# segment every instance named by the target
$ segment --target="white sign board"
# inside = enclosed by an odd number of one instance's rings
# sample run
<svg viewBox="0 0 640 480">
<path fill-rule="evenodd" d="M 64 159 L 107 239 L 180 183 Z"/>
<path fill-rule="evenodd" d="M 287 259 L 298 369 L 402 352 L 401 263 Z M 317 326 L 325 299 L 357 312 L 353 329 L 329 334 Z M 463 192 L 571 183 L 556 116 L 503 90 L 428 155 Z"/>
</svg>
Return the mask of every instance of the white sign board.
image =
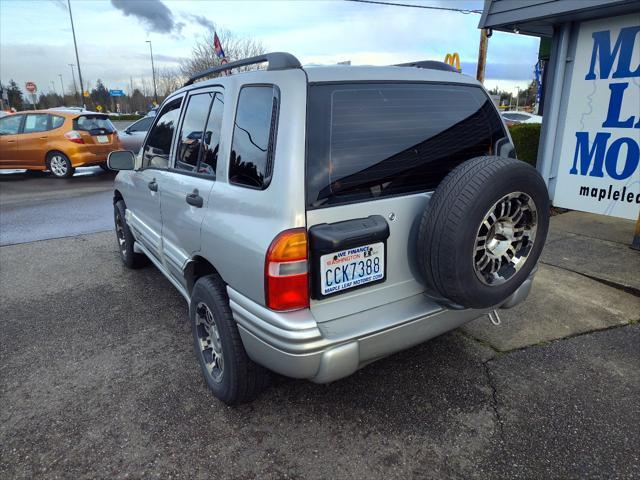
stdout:
<svg viewBox="0 0 640 480">
<path fill-rule="evenodd" d="M 560 125 L 564 124 L 564 130 L 559 147 L 560 156 L 552 204 L 561 207 L 636 220 L 640 207 L 640 15 L 630 15 L 581 23 L 579 31 L 569 93 L 568 106 L 565 118 L 560 117 Z"/>
</svg>

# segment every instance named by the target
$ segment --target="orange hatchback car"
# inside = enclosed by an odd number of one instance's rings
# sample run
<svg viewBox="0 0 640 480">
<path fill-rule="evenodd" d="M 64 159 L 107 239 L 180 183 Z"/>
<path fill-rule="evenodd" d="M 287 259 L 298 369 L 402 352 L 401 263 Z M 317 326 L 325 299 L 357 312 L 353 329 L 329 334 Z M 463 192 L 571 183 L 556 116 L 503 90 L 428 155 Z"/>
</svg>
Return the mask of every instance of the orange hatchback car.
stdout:
<svg viewBox="0 0 640 480">
<path fill-rule="evenodd" d="M 50 170 L 55 177 L 64 178 L 72 176 L 76 167 L 98 165 L 106 169 L 106 162 L 108 153 L 122 148 L 116 129 L 107 115 L 94 112 L 66 110 L 36 110 L 17 113 L 0 118 L 0 169 Z"/>
</svg>

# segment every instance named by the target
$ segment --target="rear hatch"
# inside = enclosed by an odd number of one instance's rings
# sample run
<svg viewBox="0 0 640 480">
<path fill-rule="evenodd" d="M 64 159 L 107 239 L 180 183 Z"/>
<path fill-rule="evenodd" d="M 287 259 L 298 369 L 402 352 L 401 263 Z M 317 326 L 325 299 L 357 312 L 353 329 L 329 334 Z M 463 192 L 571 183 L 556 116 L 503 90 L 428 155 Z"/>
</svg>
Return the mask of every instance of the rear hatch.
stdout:
<svg viewBox="0 0 640 480">
<path fill-rule="evenodd" d="M 116 129 L 107 115 L 97 114 L 84 114 L 77 117 L 73 120 L 73 129 L 80 134 L 85 144 L 90 146 L 90 150 L 94 153 L 108 153 L 118 147 L 118 139 Z"/>
<path fill-rule="evenodd" d="M 437 83 L 319 83 L 310 85 L 308 94 L 306 180 L 307 223 L 311 246 L 312 310 L 317 321 L 327 321 L 416 295 L 425 291 L 417 266 L 417 233 L 421 217 L 432 193 L 446 175 L 461 163 L 474 157 L 494 153 L 498 141 L 506 136 L 500 117 L 490 99 L 481 87 L 473 85 Z M 327 236 L 335 239 L 335 252 L 329 252 Z M 388 233 L 383 233 L 379 223 L 382 218 L 388 226 Z M 354 235 L 345 243 L 345 238 L 351 230 Z M 359 238 L 358 231 L 367 233 Z"/>
</svg>

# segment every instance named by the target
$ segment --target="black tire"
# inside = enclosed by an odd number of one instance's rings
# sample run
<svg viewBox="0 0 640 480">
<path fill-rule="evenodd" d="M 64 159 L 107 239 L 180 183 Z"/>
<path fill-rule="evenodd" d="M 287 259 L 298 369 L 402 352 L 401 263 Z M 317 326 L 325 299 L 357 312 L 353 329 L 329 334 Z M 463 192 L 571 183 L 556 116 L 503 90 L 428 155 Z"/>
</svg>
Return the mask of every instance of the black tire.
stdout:
<svg viewBox="0 0 640 480">
<path fill-rule="evenodd" d="M 235 321 L 232 315 L 224 283 L 218 275 L 211 275 L 199 278 L 192 291 L 189 316 L 192 327 L 194 349 L 203 375 L 208 386 L 216 397 L 228 405 L 236 405 L 252 401 L 268 386 L 270 379 L 270 372 L 250 359 L 245 350 Z M 209 371 L 206 363 L 211 361 L 214 351 L 213 344 L 201 339 L 210 334 L 199 321 L 203 315 L 204 305 L 212 315 L 217 333 L 218 341 L 221 346 L 221 356 L 223 360 L 223 368 Z M 208 343 L 212 348 L 203 351 L 203 345 Z"/>
<path fill-rule="evenodd" d="M 116 238 L 118 250 L 121 258 L 125 266 L 131 269 L 136 269 L 147 265 L 149 261 L 147 257 L 143 254 L 135 252 L 133 248 L 134 240 L 133 236 L 125 220 L 125 204 L 123 200 L 118 200 L 114 205 L 114 220 L 116 232 Z"/>
<path fill-rule="evenodd" d="M 64 153 L 57 151 L 52 151 L 47 154 L 46 161 L 46 166 L 53 176 L 57 178 L 67 178 L 72 177 L 75 172 L 75 168 L 72 165 L 70 160 Z"/>
<path fill-rule="evenodd" d="M 110 170 L 106 162 L 105 163 L 101 163 L 98 165 L 102 170 L 107 172 L 110 171 Z"/>
<path fill-rule="evenodd" d="M 473 158 L 460 165 L 447 175 L 431 198 L 421 220 L 417 243 L 419 268 L 425 280 L 428 292 L 462 306 L 472 308 L 484 308 L 498 305 L 506 299 L 527 279 L 539 258 L 547 235 L 549 220 L 549 197 L 544 181 L 533 167 L 520 160 L 491 156 Z M 480 229 L 483 221 L 497 203 L 514 192 L 524 192 L 524 198 L 536 205 L 536 214 L 527 213 L 531 224 L 536 226 L 534 241 L 523 241 L 518 251 L 526 260 L 516 268 L 499 259 L 495 265 L 505 265 L 498 270 L 505 272 L 503 283 L 488 284 L 482 273 L 478 273 L 477 256 L 477 245 L 482 244 Z M 485 244 L 496 235 L 487 232 Z M 519 200 L 515 199 L 516 209 Z"/>
</svg>

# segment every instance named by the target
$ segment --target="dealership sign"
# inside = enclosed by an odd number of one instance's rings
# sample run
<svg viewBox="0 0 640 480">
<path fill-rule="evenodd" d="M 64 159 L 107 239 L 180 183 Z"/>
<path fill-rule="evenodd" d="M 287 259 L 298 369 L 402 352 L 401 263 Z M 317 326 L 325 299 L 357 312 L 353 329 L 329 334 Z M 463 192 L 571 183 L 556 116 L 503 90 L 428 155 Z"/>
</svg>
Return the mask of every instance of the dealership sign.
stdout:
<svg viewBox="0 0 640 480">
<path fill-rule="evenodd" d="M 636 220 L 640 206 L 640 21 L 638 15 L 632 15 L 581 23 L 578 36 L 573 68 L 569 82 L 568 99 L 563 132 L 560 137 L 560 157 L 552 203 L 557 206 Z"/>
</svg>

